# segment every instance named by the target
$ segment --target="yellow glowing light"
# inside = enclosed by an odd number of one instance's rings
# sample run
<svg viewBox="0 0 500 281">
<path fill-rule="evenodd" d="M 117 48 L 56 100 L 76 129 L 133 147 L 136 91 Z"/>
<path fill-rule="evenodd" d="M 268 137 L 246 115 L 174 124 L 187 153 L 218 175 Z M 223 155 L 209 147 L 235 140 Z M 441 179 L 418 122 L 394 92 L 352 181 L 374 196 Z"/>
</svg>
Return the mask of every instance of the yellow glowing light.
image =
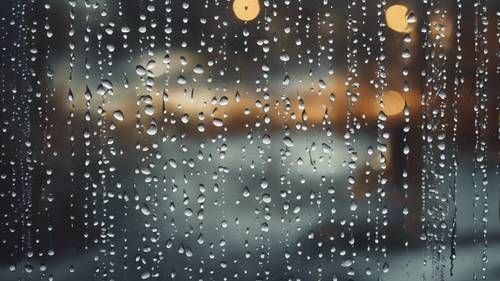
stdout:
<svg viewBox="0 0 500 281">
<path fill-rule="evenodd" d="M 386 115 L 394 115 L 399 113 L 404 109 L 405 101 L 401 93 L 400 93 L 396 91 L 390 90 L 386 92 L 385 92 L 383 96 L 383 101 L 384 105 L 383 110 Z"/>
<path fill-rule="evenodd" d="M 244 21 L 250 21 L 254 19 L 259 15 L 260 9 L 260 5 L 259 0 L 235 0 L 233 3 L 233 11 L 236 17 L 241 20 Z"/>
<path fill-rule="evenodd" d="M 385 15 L 386 22 L 389 28 L 393 29 L 395 31 L 403 33 L 404 32 L 408 32 L 412 30 L 415 24 L 411 24 L 408 19 L 409 11 L 407 7 L 402 5 L 393 5 L 386 10 Z M 414 16 L 412 16 L 411 19 L 412 22 L 415 21 Z"/>
</svg>

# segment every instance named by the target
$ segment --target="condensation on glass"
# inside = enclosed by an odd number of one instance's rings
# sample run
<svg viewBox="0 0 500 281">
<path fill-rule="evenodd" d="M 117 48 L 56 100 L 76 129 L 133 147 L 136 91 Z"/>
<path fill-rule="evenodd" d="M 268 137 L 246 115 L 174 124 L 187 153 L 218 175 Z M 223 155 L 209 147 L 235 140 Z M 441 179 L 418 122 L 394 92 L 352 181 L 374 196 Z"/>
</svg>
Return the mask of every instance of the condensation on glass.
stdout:
<svg viewBox="0 0 500 281">
<path fill-rule="evenodd" d="M 490 0 L 344 0 L 178 0 L 4 0 L 0 11 L 0 89 L 1 93 L 0 198 L 0 280 L 427 280 L 500 280 L 499 199 L 500 123 L 500 3 Z"/>
</svg>

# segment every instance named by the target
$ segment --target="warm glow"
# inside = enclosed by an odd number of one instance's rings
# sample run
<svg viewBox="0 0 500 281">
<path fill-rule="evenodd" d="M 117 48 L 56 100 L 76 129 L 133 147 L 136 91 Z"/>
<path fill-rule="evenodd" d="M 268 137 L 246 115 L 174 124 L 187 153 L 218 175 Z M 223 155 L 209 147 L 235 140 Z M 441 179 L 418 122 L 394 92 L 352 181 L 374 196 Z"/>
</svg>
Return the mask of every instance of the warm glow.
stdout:
<svg viewBox="0 0 500 281">
<path fill-rule="evenodd" d="M 385 16 L 386 22 L 389 28 L 393 29 L 395 31 L 403 33 L 404 32 L 408 32 L 413 29 L 414 25 L 409 23 L 407 17 L 409 12 L 407 7 L 402 5 L 393 5 L 386 10 Z"/>
<path fill-rule="evenodd" d="M 260 5 L 259 0 L 235 0 L 233 3 L 233 11 L 237 18 L 244 21 L 249 21 L 255 19 L 258 15 L 260 11 Z"/>
<path fill-rule="evenodd" d="M 396 91 L 391 90 L 386 92 L 385 92 L 383 96 L 383 101 L 384 105 L 383 110 L 386 115 L 394 115 L 400 113 L 404 108 L 405 103 L 405 99 L 403 98 L 402 94 Z"/>
</svg>

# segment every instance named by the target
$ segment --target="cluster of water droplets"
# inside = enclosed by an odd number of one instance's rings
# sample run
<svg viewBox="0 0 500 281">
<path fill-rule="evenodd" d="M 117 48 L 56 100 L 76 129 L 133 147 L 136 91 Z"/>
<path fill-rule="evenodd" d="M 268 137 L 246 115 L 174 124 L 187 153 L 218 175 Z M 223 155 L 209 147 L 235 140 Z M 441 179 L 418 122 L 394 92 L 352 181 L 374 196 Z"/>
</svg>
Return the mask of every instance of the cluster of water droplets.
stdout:
<svg viewBox="0 0 500 281">
<path fill-rule="evenodd" d="M 498 179 L 498 152 L 490 159 L 491 150 L 498 149 L 500 97 L 493 94 L 492 75 L 500 75 L 500 15 L 484 0 L 473 2 L 473 28 L 465 27 L 465 1 L 422 0 L 403 6 L 385 0 L 311 1 L 230 0 L 200 1 L 143 0 L 133 1 L 44 1 L 12 0 L 1 14 L 1 114 L 0 178 L 1 182 L 0 277 L 6 280 L 147 280 L 398 280 L 406 276 L 412 280 L 454 280 L 459 241 L 469 239 L 481 249 L 476 267 L 469 274 L 472 279 L 488 279 L 490 212 L 491 177 Z M 471 214 L 459 211 L 460 193 L 472 188 Z M 464 221 L 472 221 L 472 235 L 459 237 L 460 216 L 469 216 Z M 473 46 L 466 50 L 465 29 L 473 39 Z M 468 157 L 469 163 L 459 165 L 461 157 Z M 474 61 L 469 67 L 465 57 Z"/>
</svg>

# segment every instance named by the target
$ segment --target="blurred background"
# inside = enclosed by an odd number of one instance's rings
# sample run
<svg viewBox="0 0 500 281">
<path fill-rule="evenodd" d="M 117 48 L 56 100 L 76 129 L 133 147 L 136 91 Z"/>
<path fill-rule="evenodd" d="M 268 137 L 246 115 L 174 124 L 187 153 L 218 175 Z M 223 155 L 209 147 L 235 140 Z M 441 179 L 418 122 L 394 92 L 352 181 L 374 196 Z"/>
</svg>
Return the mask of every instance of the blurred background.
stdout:
<svg viewBox="0 0 500 281">
<path fill-rule="evenodd" d="M 0 280 L 465 280 L 500 280 L 499 136 L 500 4 L 494 1 L 284 0 L 129 1 L 69 0 L 20 1 L 8 0 L 0 12 L 1 59 L 0 256 Z"/>
</svg>

